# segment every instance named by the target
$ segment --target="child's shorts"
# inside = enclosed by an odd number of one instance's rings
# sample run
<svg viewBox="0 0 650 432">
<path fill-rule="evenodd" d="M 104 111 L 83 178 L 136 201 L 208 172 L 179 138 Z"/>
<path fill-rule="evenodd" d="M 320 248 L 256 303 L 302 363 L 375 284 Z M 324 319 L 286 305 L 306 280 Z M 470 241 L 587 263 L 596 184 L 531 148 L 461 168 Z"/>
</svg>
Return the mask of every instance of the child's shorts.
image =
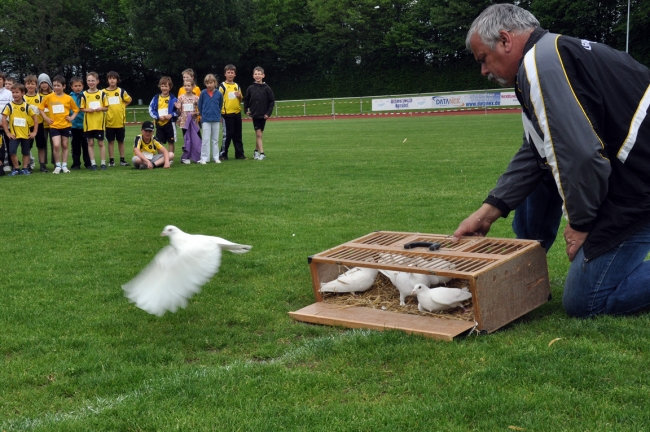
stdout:
<svg viewBox="0 0 650 432">
<path fill-rule="evenodd" d="M 163 154 L 156 154 L 150 159 L 149 160 L 153 163 L 155 164 L 155 162 L 165 157 L 164 156 Z M 134 168 L 138 169 L 139 168 L 139 164 L 137 161 L 140 159 L 136 156 L 135 155 L 132 159 L 132 163 L 134 167 Z"/>
<path fill-rule="evenodd" d="M 72 136 L 72 132 L 71 128 L 65 128 L 61 129 L 49 128 L 50 134 L 51 137 L 55 137 L 59 136 L 66 137 L 70 137 Z"/>
<path fill-rule="evenodd" d="M 9 140 L 9 155 L 16 155 L 19 146 L 21 149 L 22 155 L 25 156 L 30 154 L 30 139 L 17 139 L 13 140 Z"/>
<path fill-rule="evenodd" d="M 34 140 L 36 144 L 37 149 L 45 149 L 47 146 L 47 144 L 46 129 L 44 128 L 42 123 L 40 123 Z"/>
<path fill-rule="evenodd" d="M 176 140 L 176 136 L 175 132 L 174 123 L 170 121 L 162 126 L 156 125 L 156 131 L 155 136 L 158 141 L 163 144 L 169 143 L 174 144 Z"/>
<path fill-rule="evenodd" d="M 124 127 L 120 128 L 108 128 L 107 126 L 106 131 L 106 137 L 107 141 L 112 142 L 116 140 L 120 143 L 124 142 L 125 138 L 125 129 Z"/>
<path fill-rule="evenodd" d="M 105 140 L 104 139 L 104 131 L 102 130 L 91 130 L 89 131 L 85 131 L 84 134 L 84 138 L 89 139 Z"/>
<path fill-rule="evenodd" d="M 262 118 L 262 119 L 257 118 L 253 118 L 254 131 L 255 130 L 259 130 L 264 131 L 266 122 L 266 119 Z"/>
</svg>

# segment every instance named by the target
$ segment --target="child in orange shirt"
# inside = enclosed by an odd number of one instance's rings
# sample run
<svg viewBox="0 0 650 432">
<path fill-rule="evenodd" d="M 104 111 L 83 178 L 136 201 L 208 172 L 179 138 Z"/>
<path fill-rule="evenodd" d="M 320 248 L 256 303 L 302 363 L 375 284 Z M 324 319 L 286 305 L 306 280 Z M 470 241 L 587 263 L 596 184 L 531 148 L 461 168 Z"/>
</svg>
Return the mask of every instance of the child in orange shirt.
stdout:
<svg viewBox="0 0 650 432">
<path fill-rule="evenodd" d="M 72 133 L 71 128 L 71 123 L 78 114 L 79 109 L 72 97 L 62 92 L 66 85 L 66 81 L 64 77 L 59 75 L 53 78 L 53 92 L 44 97 L 39 107 L 43 120 L 50 125 L 50 134 L 54 150 L 55 165 L 54 174 L 58 174 L 61 172 L 68 173 L 71 171 L 67 168 L 68 150 L 68 140 Z M 47 115 L 45 109 L 48 108 Z"/>
</svg>

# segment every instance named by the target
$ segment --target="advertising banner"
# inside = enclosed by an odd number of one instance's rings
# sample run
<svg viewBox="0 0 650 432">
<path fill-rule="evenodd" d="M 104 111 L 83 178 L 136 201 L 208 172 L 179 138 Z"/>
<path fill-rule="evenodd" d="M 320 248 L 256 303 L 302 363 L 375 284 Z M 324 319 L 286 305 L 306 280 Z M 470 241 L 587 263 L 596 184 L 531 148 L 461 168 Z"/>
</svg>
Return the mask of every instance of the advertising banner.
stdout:
<svg viewBox="0 0 650 432">
<path fill-rule="evenodd" d="M 484 93 L 460 94 L 453 94 L 419 97 L 413 97 L 382 99 L 372 99 L 372 111 L 378 111 L 412 110 L 423 109 L 447 109 L 470 108 L 477 108 L 503 106 L 520 106 L 514 92 L 482 92 Z"/>
</svg>

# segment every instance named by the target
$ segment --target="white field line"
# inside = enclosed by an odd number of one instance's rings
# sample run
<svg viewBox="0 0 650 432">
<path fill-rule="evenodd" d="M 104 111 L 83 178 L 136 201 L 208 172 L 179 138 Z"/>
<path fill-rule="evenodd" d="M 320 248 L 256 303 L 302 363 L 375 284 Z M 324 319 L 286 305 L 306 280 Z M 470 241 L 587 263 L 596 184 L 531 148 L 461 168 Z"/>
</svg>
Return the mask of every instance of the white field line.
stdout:
<svg viewBox="0 0 650 432">
<path fill-rule="evenodd" d="M 97 398 L 83 402 L 81 407 L 73 411 L 68 412 L 48 413 L 32 418 L 21 418 L 1 422 L 0 431 L 14 431 L 33 430 L 43 426 L 78 420 L 102 413 L 103 411 L 115 408 L 125 403 L 162 390 L 171 385 L 176 385 L 192 378 L 220 377 L 232 371 L 258 366 L 275 365 L 280 365 L 301 359 L 317 352 L 322 348 L 333 343 L 349 342 L 356 339 L 365 338 L 378 332 L 360 329 L 354 329 L 340 334 L 323 337 L 312 340 L 276 358 L 264 361 L 236 361 L 228 365 L 216 367 L 208 367 L 187 371 L 176 372 L 164 378 L 147 380 L 142 384 L 140 389 L 110 398 Z"/>
</svg>

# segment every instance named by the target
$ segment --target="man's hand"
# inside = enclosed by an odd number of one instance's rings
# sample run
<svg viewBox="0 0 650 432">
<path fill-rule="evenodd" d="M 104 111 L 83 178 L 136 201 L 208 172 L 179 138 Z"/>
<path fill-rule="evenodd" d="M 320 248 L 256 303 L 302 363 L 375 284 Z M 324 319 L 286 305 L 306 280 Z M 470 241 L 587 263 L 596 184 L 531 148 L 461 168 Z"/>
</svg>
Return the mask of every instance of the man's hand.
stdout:
<svg viewBox="0 0 650 432">
<path fill-rule="evenodd" d="M 482 207 L 467 218 L 462 222 L 452 236 L 452 241 L 455 242 L 459 240 L 461 236 L 485 236 L 488 232 L 491 226 L 491 224 L 501 216 L 501 212 L 498 208 L 488 204 L 483 204 Z"/>
<path fill-rule="evenodd" d="M 577 231 L 571 228 L 570 225 L 567 225 L 564 231 L 564 236 L 566 243 L 566 252 L 570 261 L 573 261 L 577 252 L 582 246 L 586 240 L 590 232 L 583 232 Z"/>
</svg>

